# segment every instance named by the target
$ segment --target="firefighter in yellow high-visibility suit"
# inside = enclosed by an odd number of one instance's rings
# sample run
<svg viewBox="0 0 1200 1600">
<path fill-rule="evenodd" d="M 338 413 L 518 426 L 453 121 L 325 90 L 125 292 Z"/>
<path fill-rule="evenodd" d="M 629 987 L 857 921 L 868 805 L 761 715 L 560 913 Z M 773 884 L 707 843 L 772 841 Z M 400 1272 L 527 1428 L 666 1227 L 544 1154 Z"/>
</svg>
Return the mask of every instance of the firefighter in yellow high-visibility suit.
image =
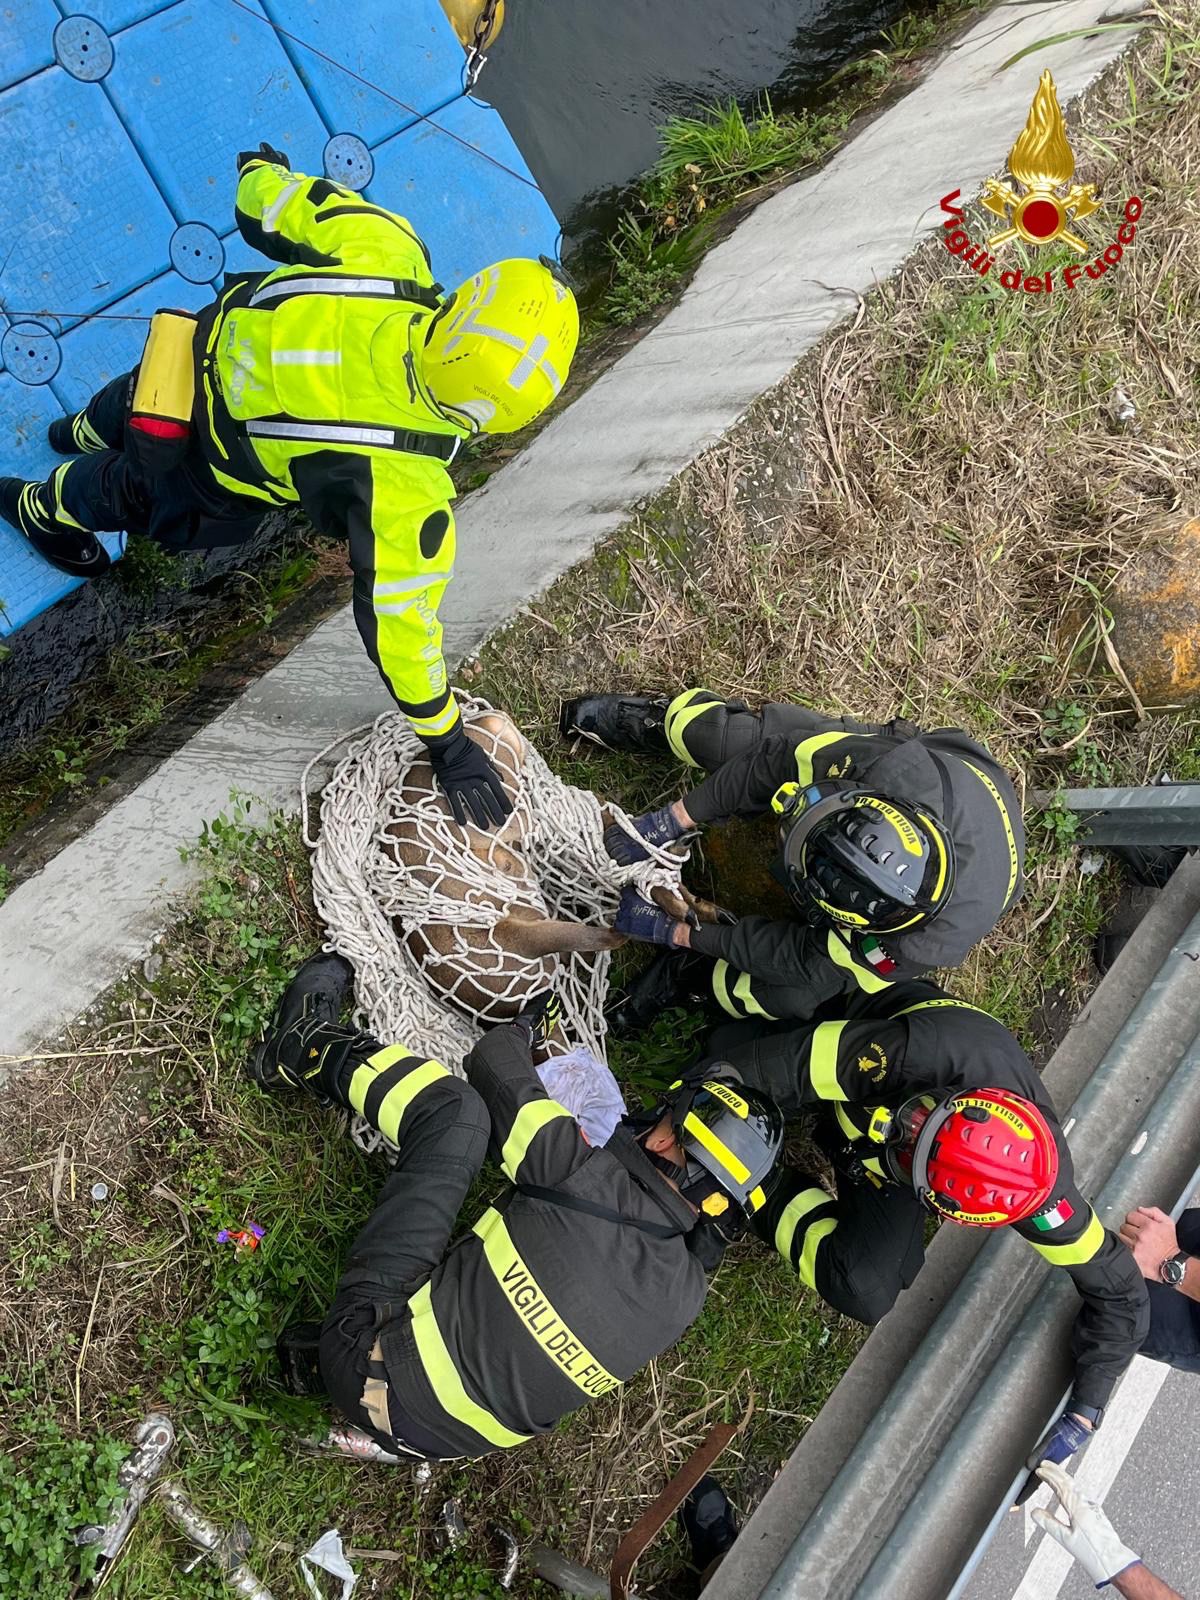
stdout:
<svg viewBox="0 0 1200 1600">
<path fill-rule="evenodd" d="M 73 459 L 40 484 L 0 478 L 0 512 L 50 562 L 76 576 L 96 577 L 110 562 L 95 533 L 124 528 L 147 534 L 169 549 L 199 549 L 249 538 L 265 509 L 299 503 L 320 530 L 346 539 L 354 575 L 354 613 L 366 648 L 421 739 L 457 817 L 486 826 L 501 821 L 511 807 L 485 754 L 466 736 L 447 680 L 438 607 L 455 562 L 454 488 L 446 468 L 462 439 L 478 432 L 509 433 L 532 421 L 560 392 L 578 341 L 578 312 L 572 292 L 546 260 L 507 259 L 482 270 L 446 297 L 433 279 L 427 250 L 408 222 L 327 180 L 291 172 L 284 156 L 266 146 L 238 159 L 237 223 L 247 242 L 283 265 L 274 271 L 228 279 L 217 301 L 184 327 L 182 351 L 153 357 L 149 342 L 141 370 L 114 380 L 79 413 L 51 425 L 50 443 Z M 154 400 L 186 383 L 187 399 L 155 410 Z"/>
</svg>

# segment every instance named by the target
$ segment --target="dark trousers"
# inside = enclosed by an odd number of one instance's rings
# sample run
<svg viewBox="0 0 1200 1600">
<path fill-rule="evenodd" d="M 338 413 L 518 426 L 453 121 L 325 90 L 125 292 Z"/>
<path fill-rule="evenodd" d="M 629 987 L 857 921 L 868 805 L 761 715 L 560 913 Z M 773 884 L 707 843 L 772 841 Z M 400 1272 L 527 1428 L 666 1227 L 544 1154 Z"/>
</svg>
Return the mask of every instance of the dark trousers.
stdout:
<svg viewBox="0 0 1200 1600">
<path fill-rule="evenodd" d="M 770 703 L 753 713 L 742 701 L 724 700 L 713 694 L 711 706 L 688 723 L 681 737 L 688 754 L 709 773 L 768 738 L 779 736 L 800 739 L 822 731 L 877 731 L 876 725 L 860 723 L 854 719 L 830 717 L 798 705 Z"/>
<path fill-rule="evenodd" d="M 149 537 L 170 551 L 197 550 L 245 542 L 255 534 L 266 508 L 259 502 L 230 493 L 214 480 L 194 436 L 181 464 L 161 477 L 147 478 L 124 448 L 126 431 L 137 370 L 112 380 L 90 400 L 83 415 L 108 448 L 73 459 L 60 481 L 64 509 L 84 527 L 94 532 L 125 530 Z"/>
<path fill-rule="evenodd" d="M 491 1126 L 485 1104 L 475 1090 L 459 1078 L 447 1077 L 421 1091 L 405 1118 L 402 1143 L 396 1165 L 384 1184 L 376 1206 L 351 1246 L 333 1303 L 325 1319 L 320 1340 L 320 1366 L 329 1395 L 350 1420 L 387 1444 L 362 1404 L 367 1380 L 382 1377 L 371 1357 L 383 1325 L 402 1315 L 408 1299 L 426 1282 L 442 1260 L 468 1190 L 485 1159 Z M 389 1403 L 393 1436 L 421 1454 L 437 1457 L 452 1453 L 436 1439 L 424 1435 L 400 1413 L 394 1393 Z M 403 1374 L 389 1367 L 386 1374 L 394 1389 L 403 1390 Z M 405 1361 L 417 1362 L 416 1349 L 409 1339 Z"/>
<path fill-rule="evenodd" d="M 1167 1285 L 1150 1281 L 1147 1286 L 1150 1298 L 1150 1329 L 1140 1353 L 1148 1358 L 1160 1361 L 1184 1371 L 1200 1372 L 1200 1304 Z M 1191 1208 L 1182 1214 L 1177 1225 L 1179 1248 L 1200 1257 L 1200 1208 Z"/>
<path fill-rule="evenodd" d="M 832 1115 L 819 1108 L 815 1113 L 814 1139 L 835 1170 L 837 1185 L 836 1208 L 837 1227 L 820 1242 L 815 1259 L 815 1285 L 822 1298 L 837 1311 L 867 1325 L 874 1325 L 891 1309 L 901 1291 L 913 1283 L 924 1261 L 924 1237 L 929 1215 L 911 1190 L 889 1181 L 877 1186 L 847 1154 L 848 1139 Z M 718 1062 L 728 1051 L 768 1033 L 785 1031 L 788 1025 L 753 1020 L 726 1024 L 714 1030 L 708 1041 L 707 1058 Z M 738 1064 L 746 1084 L 768 1095 L 786 1100 L 780 1086 L 757 1078 L 746 1065 Z"/>
</svg>

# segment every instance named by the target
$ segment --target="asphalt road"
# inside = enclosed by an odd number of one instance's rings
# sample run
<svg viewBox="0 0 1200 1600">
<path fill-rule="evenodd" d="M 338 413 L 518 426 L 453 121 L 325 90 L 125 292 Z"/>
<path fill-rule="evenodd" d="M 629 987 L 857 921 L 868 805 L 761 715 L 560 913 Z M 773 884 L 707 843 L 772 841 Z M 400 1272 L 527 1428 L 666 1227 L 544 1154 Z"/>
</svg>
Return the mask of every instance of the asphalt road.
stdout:
<svg viewBox="0 0 1200 1600">
<path fill-rule="evenodd" d="M 1200 1541 L 1194 1532 L 1193 1511 L 1200 1493 L 1200 1375 L 1181 1373 L 1138 1356 L 1123 1380 L 1100 1432 L 1088 1448 L 1075 1474 L 1092 1498 L 1100 1500 L 1122 1539 L 1187 1600 L 1200 1600 Z M 1094 1600 L 1097 1592 L 1090 1579 L 1028 1515 L 1013 1513 L 999 1530 L 962 1600 Z M 1030 1505 L 1047 1504 L 1051 1496 L 1043 1488 Z"/>
</svg>

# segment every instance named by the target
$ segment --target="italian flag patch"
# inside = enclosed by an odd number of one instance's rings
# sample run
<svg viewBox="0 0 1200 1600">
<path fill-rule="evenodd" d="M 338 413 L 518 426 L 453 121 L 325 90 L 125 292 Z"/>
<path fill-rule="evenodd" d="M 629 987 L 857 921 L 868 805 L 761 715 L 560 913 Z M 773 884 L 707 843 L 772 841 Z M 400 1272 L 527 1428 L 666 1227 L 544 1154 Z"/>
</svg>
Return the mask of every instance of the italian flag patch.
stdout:
<svg viewBox="0 0 1200 1600">
<path fill-rule="evenodd" d="M 895 971 L 896 967 L 896 962 L 884 952 L 877 940 L 872 937 L 864 940 L 862 947 L 864 956 L 868 962 L 879 975 L 886 976 Z"/>
<path fill-rule="evenodd" d="M 1054 1207 L 1035 1216 L 1032 1220 L 1034 1227 L 1043 1232 L 1052 1231 L 1061 1226 L 1074 1216 L 1075 1212 L 1069 1201 L 1064 1198 L 1058 1201 Z"/>
</svg>

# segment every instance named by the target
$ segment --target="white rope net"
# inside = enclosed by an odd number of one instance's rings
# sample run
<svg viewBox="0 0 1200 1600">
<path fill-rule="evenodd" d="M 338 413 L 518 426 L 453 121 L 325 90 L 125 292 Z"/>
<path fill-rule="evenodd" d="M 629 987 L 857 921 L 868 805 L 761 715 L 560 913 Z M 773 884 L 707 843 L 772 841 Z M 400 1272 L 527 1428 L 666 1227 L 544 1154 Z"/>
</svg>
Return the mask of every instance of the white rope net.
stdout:
<svg viewBox="0 0 1200 1600">
<path fill-rule="evenodd" d="M 400 712 L 379 717 L 366 739 L 351 743 L 323 791 L 320 838 L 308 834 L 307 771 L 304 782 L 304 834 L 313 852 L 313 898 L 327 931 L 327 943 L 355 967 L 356 1023 L 385 1043 L 400 1042 L 456 1071 L 486 1023 L 510 1019 L 534 996 L 552 985 L 562 1005 L 560 1052 L 581 1045 L 603 1063 L 609 951 L 600 949 L 544 954 L 520 953 L 527 925 L 551 920 L 610 928 L 622 888 L 632 883 L 647 895 L 656 885 L 679 891 L 682 858 L 655 848 L 652 861 L 622 868 L 608 856 L 602 840 L 608 821 L 634 832 L 626 814 L 559 779 L 513 725 L 482 700 L 462 699 L 462 713 L 501 774 L 515 809 L 503 827 L 491 832 L 456 824 L 433 781 L 424 748 Z M 381 1138 L 358 1117 L 350 1131 L 363 1148 L 376 1148 Z"/>
</svg>

